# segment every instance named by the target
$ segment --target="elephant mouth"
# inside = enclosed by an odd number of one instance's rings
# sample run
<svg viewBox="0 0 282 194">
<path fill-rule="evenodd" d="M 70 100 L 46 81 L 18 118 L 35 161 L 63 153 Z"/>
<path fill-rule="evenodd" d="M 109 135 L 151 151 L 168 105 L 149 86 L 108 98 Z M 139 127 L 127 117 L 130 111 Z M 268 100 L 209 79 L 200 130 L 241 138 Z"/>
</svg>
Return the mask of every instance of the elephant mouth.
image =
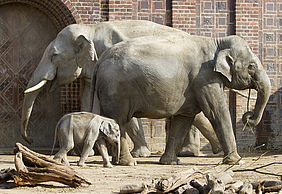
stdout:
<svg viewBox="0 0 282 194">
<path fill-rule="evenodd" d="M 245 77 L 243 77 L 239 75 L 235 75 L 232 77 L 232 81 L 231 84 L 233 89 L 241 90 L 250 89 L 248 88 L 255 89 L 257 90 L 257 85 L 255 81 L 249 76 Z"/>
<path fill-rule="evenodd" d="M 48 91 L 51 92 L 55 91 L 58 87 L 59 83 L 58 85 L 57 75 L 57 73 L 52 81 L 51 79 L 50 81 L 50 85 L 49 83 Z"/>
</svg>

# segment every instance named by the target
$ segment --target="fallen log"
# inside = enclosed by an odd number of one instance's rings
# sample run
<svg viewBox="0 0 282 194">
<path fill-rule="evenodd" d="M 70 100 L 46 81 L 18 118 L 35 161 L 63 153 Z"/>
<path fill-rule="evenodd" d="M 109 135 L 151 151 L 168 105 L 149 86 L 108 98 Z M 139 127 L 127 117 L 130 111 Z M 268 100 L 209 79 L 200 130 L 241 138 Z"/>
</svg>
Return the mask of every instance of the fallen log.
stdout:
<svg viewBox="0 0 282 194">
<path fill-rule="evenodd" d="M 202 183 L 197 180 L 191 180 L 190 183 L 190 185 L 198 190 L 200 194 L 204 194 L 208 193 L 209 189 L 206 189 L 207 187 L 208 186 Z"/>
<path fill-rule="evenodd" d="M 18 173 L 13 176 L 14 182 L 18 185 L 35 185 L 39 183 L 45 182 L 52 181 L 58 182 L 73 187 L 77 187 L 83 185 L 81 184 L 86 184 L 90 185 L 91 183 L 76 173 L 74 169 L 69 166 L 59 163 L 47 156 L 42 154 L 37 153 L 31 150 L 19 143 L 16 143 L 16 146 L 14 147 L 15 159 L 15 166 Z"/>
<path fill-rule="evenodd" d="M 173 191 L 179 187 L 186 184 L 189 184 L 191 180 L 195 179 L 198 176 L 203 174 L 197 170 L 198 169 L 192 168 L 188 170 L 187 171 L 181 172 L 168 178 L 161 178 L 157 183 L 155 187 L 156 188 L 158 192 L 167 193 Z"/>
<path fill-rule="evenodd" d="M 239 180 L 240 181 L 237 181 L 234 183 L 226 185 L 226 189 L 229 190 L 234 190 L 234 192 L 239 192 L 240 188 L 242 187 L 244 183 L 243 182 Z"/>
<path fill-rule="evenodd" d="M 127 185 L 123 186 L 120 190 L 120 194 L 125 194 L 140 193 L 145 192 L 147 189 L 147 185 L 143 184 L 141 185 Z"/>
<path fill-rule="evenodd" d="M 185 193 L 189 194 L 187 193 L 191 194 L 193 193 L 194 194 L 199 194 L 199 190 L 195 188 L 188 184 L 185 184 L 177 188 L 174 192 L 176 194 L 187 194 Z"/>
<path fill-rule="evenodd" d="M 195 188 L 188 188 L 188 189 L 181 193 L 182 194 L 199 194 L 199 191 Z M 176 194 L 177 194 L 177 193 L 176 192 Z"/>
<path fill-rule="evenodd" d="M 223 185 L 225 185 L 229 184 L 233 182 L 233 180 L 232 176 L 234 175 L 233 171 L 227 171 L 227 172 L 216 174 L 214 175 L 216 179 L 220 181 L 220 183 L 221 181 Z"/>
<path fill-rule="evenodd" d="M 258 187 L 259 183 L 261 185 L 263 184 L 264 187 L 270 187 L 280 185 L 282 185 L 282 181 L 274 180 L 266 180 L 262 181 L 258 181 L 254 182 L 251 183 L 253 187 L 254 188 Z"/>
<path fill-rule="evenodd" d="M 239 193 L 240 194 L 252 194 L 253 192 L 253 187 L 251 183 L 247 183 L 243 184 L 243 185 L 240 190 Z"/>
<path fill-rule="evenodd" d="M 268 192 L 280 192 L 278 191 L 282 190 L 282 185 L 277 185 L 269 187 L 264 187 L 263 192 L 267 193 Z"/>
<path fill-rule="evenodd" d="M 272 181 L 274 180 L 269 181 L 265 180 L 266 181 L 252 183 L 252 184 L 256 191 L 256 193 L 261 193 L 276 192 L 280 192 L 278 191 L 282 190 L 282 181 Z"/>
<path fill-rule="evenodd" d="M 198 192 L 198 190 L 194 188 L 189 184 L 191 180 L 199 178 L 199 176 L 202 176 L 202 173 L 197 170 L 198 169 L 193 168 L 186 171 L 180 172 L 168 178 L 163 178 L 163 177 L 157 180 L 152 180 L 152 184 L 131 185 L 126 185 L 121 188 L 119 193 L 121 194 L 144 193 L 174 193 L 183 194 L 188 192 L 189 189 L 189 193 L 194 192 L 192 193 Z"/>
<path fill-rule="evenodd" d="M 207 181 L 207 185 L 208 185 L 210 189 L 210 193 L 224 194 L 225 189 L 225 185 L 224 184 L 221 180 L 217 179 L 211 174 L 206 174 Z"/>
<path fill-rule="evenodd" d="M 157 193 L 161 194 L 165 193 L 180 194 L 208 194 L 212 193 L 221 194 L 237 193 L 244 194 L 254 193 L 254 191 L 259 194 L 273 192 L 277 192 L 282 191 L 282 181 L 272 180 L 267 180 L 260 182 L 249 183 L 247 182 L 245 183 L 240 180 L 235 182 L 232 177 L 233 173 L 232 171 L 218 172 L 210 172 L 204 173 L 193 168 L 186 171 L 181 171 L 175 174 L 170 177 L 162 177 L 158 179 L 153 179 L 152 183 L 148 184 L 136 185 L 128 185 L 121 188 L 120 193 L 126 194 L 139 193 L 143 194 L 148 193 Z"/>
</svg>

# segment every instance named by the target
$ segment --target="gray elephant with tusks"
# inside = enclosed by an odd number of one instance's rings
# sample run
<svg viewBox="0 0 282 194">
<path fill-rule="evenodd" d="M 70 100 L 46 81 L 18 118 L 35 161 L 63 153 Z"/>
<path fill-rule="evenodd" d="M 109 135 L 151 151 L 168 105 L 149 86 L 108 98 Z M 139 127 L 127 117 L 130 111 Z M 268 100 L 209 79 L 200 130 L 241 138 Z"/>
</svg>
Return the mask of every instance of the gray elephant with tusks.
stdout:
<svg viewBox="0 0 282 194">
<path fill-rule="evenodd" d="M 130 126 L 131 117 L 144 117 L 156 119 L 165 118 L 171 118 L 165 151 L 159 162 L 163 164 L 178 164 L 177 156 L 186 134 L 190 130 L 196 115 L 202 111 L 212 125 L 224 151 L 224 164 L 236 164 L 241 158 L 238 154 L 229 111 L 225 96 L 224 87 L 240 90 L 248 89 L 248 88 L 257 90 L 257 97 L 254 112 L 248 112 L 243 115 L 243 121 L 252 126 L 257 125 L 260 121 L 269 97 L 271 88 L 270 81 L 258 57 L 253 53 L 245 40 L 238 36 L 230 36 L 216 39 L 189 35 L 178 31 L 177 33 L 168 33 L 162 36 L 154 37 L 142 37 L 118 43 L 103 53 L 96 65 L 93 76 L 92 100 L 94 100 L 93 112 L 112 118 L 119 124 L 121 131 L 121 164 L 134 165 L 135 161 L 130 154 L 125 136 L 125 132 Z"/>
<path fill-rule="evenodd" d="M 85 161 L 87 158 L 95 143 L 95 141 L 103 160 L 104 167 L 113 167 L 109 160 L 109 157 L 106 145 L 106 142 L 109 142 L 112 146 L 113 153 L 112 159 L 113 163 L 117 163 L 119 159 L 120 149 L 120 131 L 119 126 L 114 120 L 97 115 L 87 112 L 77 112 L 73 113 L 67 114 L 60 119 L 56 127 L 54 142 L 52 150 L 53 151 L 56 141 L 56 136 L 58 136 L 60 150 L 55 154 L 54 159 L 60 162 L 63 160 L 68 166 L 67 153 L 77 145 L 82 144 L 83 148 L 80 159 L 77 164 L 80 166 L 85 166 Z"/>
<path fill-rule="evenodd" d="M 132 21 L 113 21 L 100 23 L 91 25 L 79 24 L 75 24 L 68 26 L 58 33 L 57 37 L 49 44 L 44 53 L 41 60 L 28 83 L 23 102 L 21 122 L 21 135 L 27 142 L 31 143 L 32 141 L 27 133 L 28 125 L 34 102 L 41 90 L 43 86 L 49 83 L 50 87 L 50 92 L 60 86 L 70 83 L 79 77 L 83 80 L 83 84 L 81 99 L 81 107 L 82 111 L 91 111 L 89 101 L 91 81 L 93 70 L 98 59 L 105 50 L 122 41 L 137 37 L 152 35 L 156 36 L 168 32 L 180 32 L 180 30 L 158 24 L 148 21 Z M 142 131 L 138 127 L 136 120 L 132 120 L 131 125 L 127 132 L 134 143 L 134 147 L 133 152 L 135 156 L 149 156 L 150 152 L 147 147 Z M 197 126 L 200 130 L 211 143 L 214 153 L 218 153 L 221 149 L 219 143 L 213 130 L 206 121 L 203 117 L 199 117 Z"/>
</svg>

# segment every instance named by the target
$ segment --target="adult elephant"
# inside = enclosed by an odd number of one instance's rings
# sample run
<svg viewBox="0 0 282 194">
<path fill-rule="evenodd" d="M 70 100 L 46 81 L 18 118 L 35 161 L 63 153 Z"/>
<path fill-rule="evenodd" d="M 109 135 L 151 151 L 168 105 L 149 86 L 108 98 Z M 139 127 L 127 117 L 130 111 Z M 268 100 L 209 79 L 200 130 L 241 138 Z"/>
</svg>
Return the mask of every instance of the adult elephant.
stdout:
<svg viewBox="0 0 282 194">
<path fill-rule="evenodd" d="M 84 81 L 84 87 L 81 98 L 82 111 L 90 111 L 91 109 L 89 105 L 89 94 L 93 69 L 97 60 L 104 51 L 119 42 L 136 37 L 152 35 L 159 35 L 168 32 L 180 32 L 180 30 L 161 25 L 148 21 L 112 21 L 110 22 L 105 22 L 92 25 L 74 24 L 66 27 L 59 33 L 54 41 L 52 41 L 46 49 L 42 58 L 38 66 L 34 72 L 28 84 L 23 104 L 21 123 L 21 132 L 22 136 L 26 141 L 31 142 L 27 134 L 28 123 L 33 106 L 33 104 L 41 89 L 46 83 L 50 84 L 50 91 L 62 85 L 70 83 L 79 77 Z M 148 149 L 144 138 L 138 128 L 132 128 L 132 130 L 127 130 L 134 143 L 136 155 L 149 155 L 150 153 Z M 209 134 L 207 137 L 211 142 L 214 152 L 220 151 L 217 139 L 213 133 L 212 129 L 201 127 L 205 132 Z"/>
<path fill-rule="evenodd" d="M 119 43 L 104 52 L 96 65 L 93 80 L 93 112 L 115 119 L 121 127 L 121 164 L 132 165 L 136 164 L 129 152 L 127 143 L 125 139 L 125 131 L 132 125 L 131 117 L 144 117 L 157 119 L 164 118 L 172 118 L 165 150 L 159 162 L 163 164 L 173 164 L 178 163 L 177 154 L 187 133 L 191 127 L 196 115 L 202 111 L 211 123 L 224 151 L 224 163 L 234 164 L 241 158 L 237 151 L 235 138 L 233 132 L 231 119 L 224 91 L 224 87 L 242 90 L 250 88 L 258 90 L 254 112 L 245 113 L 242 120 L 252 126 L 257 125 L 261 119 L 263 111 L 270 95 L 270 81 L 257 56 L 253 53 L 245 40 L 237 36 L 231 36 L 217 39 L 195 36 L 191 36 L 186 33 L 169 33 L 163 36 L 153 37 L 142 37 Z"/>
</svg>

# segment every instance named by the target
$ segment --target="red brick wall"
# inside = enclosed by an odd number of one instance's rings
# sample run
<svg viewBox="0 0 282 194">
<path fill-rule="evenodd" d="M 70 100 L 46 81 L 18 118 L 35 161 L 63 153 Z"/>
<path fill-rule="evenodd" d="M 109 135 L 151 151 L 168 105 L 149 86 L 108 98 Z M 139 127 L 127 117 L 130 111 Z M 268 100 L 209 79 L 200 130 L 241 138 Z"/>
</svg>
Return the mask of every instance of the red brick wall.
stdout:
<svg viewBox="0 0 282 194">
<path fill-rule="evenodd" d="M 110 0 L 109 3 L 109 20 L 122 20 L 126 19 L 139 20 L 148 20 L 161 24 L 166 24 L 166 12 L 166 1 L 164 0 L 134 0 L 130 1 L 126 0 Z"/>
<path fill-rule="evenodd" d="M 101 12 L 100 1 L 98 0 L 62 0 L 62 3 L 63 1 L 65 5 L 67 5 L 72 12 L 77 12 L 78 16 L 74 19 L 76 19 L 76 23 L 82 23 L 89 24 L 99 22 L 101 17 Z"/>
<path fill-rule="evenodd" d="M 231 17 L 233 13 L 230 12 L 233 8 L 231 3 L 227 0 L 215 1 L 211 0 L 201 1 L 191 1 L 180 0 L 172 2 L 172 26 L 183 30 L 188 32 L 191 34 L 206 36 L 211 37 L 220 37 L 225 36 L 231 34 L 230 27 L 234 22 Z"/>
</svg>

